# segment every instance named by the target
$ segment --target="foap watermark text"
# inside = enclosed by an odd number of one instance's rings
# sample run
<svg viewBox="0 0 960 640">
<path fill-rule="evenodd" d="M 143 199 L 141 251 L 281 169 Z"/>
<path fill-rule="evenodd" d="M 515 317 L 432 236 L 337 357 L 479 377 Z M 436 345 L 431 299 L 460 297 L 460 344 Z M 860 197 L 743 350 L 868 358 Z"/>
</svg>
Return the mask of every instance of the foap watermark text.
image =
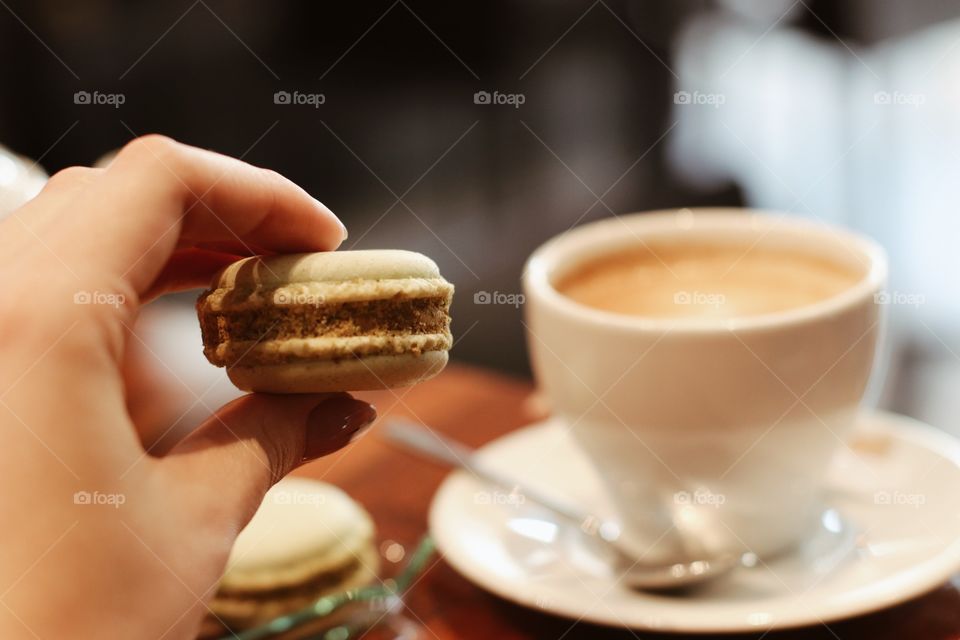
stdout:
<svg viewBox="0 0 960 640">
<path fill-rule="evenodd" d="M 106 493 L 98 491 L 89 492 L 81 490 L 73 493 L 73 503 L 77 505 L 106 506 L 110 506 L 119 509 L 126 501 L 126 496 L 122 493 Z"/>
<path fill-rule="evenodd" d="M 281 90 L 274 93 L 273 102 L 277 105 L 284 105 L 307 106 L 317 108 L 326 103 L 326 98 L 324 93 L 308 93 L 297 91 L 290 92 Z"/>
<path fill-rule="evenodd" d="M 106 93 L 98 91 L 89 92 L 89 91 L 82 90 L 74 93 L 73 98 L 74 104 L 81 105 L 110 106 L 114 108 L 118 108 L 126 102 L 126 96 L 122 93 Z"/>
<path fill-rule="evenodd" d="M 718 293 L 695 291 L 678 291 L 674 294 L 673 301 L 675 305 L 683 305 L 710 306 L 717 308 L 723 306 L 726 302 L 726 296 L 722 294 Z"/>
<path fill-rule="evenodd" d="M 674 93 L 673 104 L 680 105 L 696 105 L 709 106 L 714 108 L 718 108 L 725 104 L 726 100 L 725 94 L 719 93 L 711 93 L 696 91 L 691 92 L 683 90 Z"/>
<path fill-rule="evenodd" d="M 879 305 L 890 305 L 911 306 L 917 309 L 926 302 L 925 296 L 920 293 L 913 293 L 898 291 L 882 291 L 874 294 L 874 302 Z"/>
<path fill-rule="evenodd" d="M 887 91 L 879 91 L 874 94 L 874 103 L 878 105 L 909 106 L 909 107 L 918 108 L 926 103 L 926 95 L 921 93 L 909 93 L 898 91 L 889 92 Z"/>
<path fill-rule="evenodd" d="M 74 304 L 83 305 L 105 305 L 117 308 L 125 304 L 126 299 L 123 294 L 97 291 L 88 291 L 82 290 L 76 292 L 73 297 Z"/>
<path fill-rule="evenodd" d="M 707 487 L 700 487 L 692 491 L 684 491 L 676 492 L 673 497 L 675 505 L 684 506 L 709 506 L 717 508 L 726 503 L 726 497 L 722 494 L 711 492 Z"/>
<path fill-rule="evenodd" d="M 524 93 L 502 93 L 498 91 L 489 92 L 481 90 L 475 93 L 473 97 L 474 104 L 481 105 L 509 105 L 518 108 L 525 103 L 526 99 Z"/>
<path fill-rule="evenodd" d="M 506 305 L 518 308 L 525 303 L 525 295 L 521 293 L 506 293 L 498 291 L 477 291 L 474 295 L 474 304 L 481 305 Z"/>
</svg>

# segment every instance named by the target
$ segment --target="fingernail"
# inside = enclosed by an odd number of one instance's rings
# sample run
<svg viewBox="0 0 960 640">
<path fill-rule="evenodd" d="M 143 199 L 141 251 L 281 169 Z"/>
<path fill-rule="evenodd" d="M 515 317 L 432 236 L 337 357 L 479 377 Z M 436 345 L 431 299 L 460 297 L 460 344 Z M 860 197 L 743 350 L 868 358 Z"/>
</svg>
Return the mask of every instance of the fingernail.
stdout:
<svg viewBox="0 0 960 640">
<path fill-rule="evenodd" d="M 315 459 L 334 452 L 344 447 L 359 436 L 363 431 L 373 423 L 377 416 L 376 409 L 371 405 L 345 394 L 340 394 L 327 399 L 312 410 L 307 419 L 307 430 L 303 461 Z"/>
<path fill-rule="evenodd" d="M 349 235 L 348 229 L 347 228 L 343 222 L 338 220 L 340 223 L 341 228 L 342 232 L 342 240 L 344 240 L 348 239 Z"/>
</svg>

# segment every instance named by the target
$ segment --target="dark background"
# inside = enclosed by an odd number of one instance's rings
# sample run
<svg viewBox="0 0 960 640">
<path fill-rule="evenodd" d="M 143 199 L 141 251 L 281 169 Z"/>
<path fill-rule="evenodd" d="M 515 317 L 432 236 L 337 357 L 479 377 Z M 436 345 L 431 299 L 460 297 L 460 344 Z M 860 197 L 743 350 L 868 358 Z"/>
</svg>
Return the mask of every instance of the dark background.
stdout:
<svg viewBox="0 0 960 640">
<path fill-rule="evenodd" d="M 6 0 L 0 8 L 0 142 L 37 160 L 51 173 L 70 164 L 87 164 L 139 134 L 158 132 L 283 172 L 331 207 L 351 229 L 345 248 L 406 248 L 430 254 L 458 287 L 454 307 L 455 357 L 520 373 L 527 372 L 519 308 L 473 303 L 477 291 L 517 293 L 524 258 L 543 240 L 571 226 L 615 213 L 668 207 L 744 203 L 735 183 L 700 193 L 672 176 L 665 160 L 672 92 L 671 42 L 678 29 L 693 13 L 713 10 L 715 3 L 689 1 L 521 2 L 443 3 L 412 0 L 362 3 L 181 1 L 157 3 Z M 939 4 L 860 0 L 800 5 L 792 27 L 865 45 L 955 12 Z M 524 94 L 523 106 L 474 104 L 473 93 L 481 90 Z M 324 94 L 323 106 L 273 104 L 277 90 Z M 74 104 L 75 91 L 124 94 L 123 106 Z"/>
</svg>

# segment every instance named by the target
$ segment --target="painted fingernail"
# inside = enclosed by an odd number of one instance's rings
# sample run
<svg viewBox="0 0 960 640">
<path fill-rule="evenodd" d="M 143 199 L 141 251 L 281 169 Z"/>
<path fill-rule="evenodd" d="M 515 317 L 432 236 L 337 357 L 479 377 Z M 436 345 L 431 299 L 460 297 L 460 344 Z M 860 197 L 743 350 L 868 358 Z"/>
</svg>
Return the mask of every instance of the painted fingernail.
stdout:
<svg viewBox="0 0 960 640">
<path fill-rule="evenodd" d="M 356 438 L 373 423 L 377 416 L 376 409 L 371 405 L 345 394 L 331 397 L 314 408 L 307 418 L 307 432 L 303 460 L 312 460 L 334 452 L 344 447 Z"/>
</svg>

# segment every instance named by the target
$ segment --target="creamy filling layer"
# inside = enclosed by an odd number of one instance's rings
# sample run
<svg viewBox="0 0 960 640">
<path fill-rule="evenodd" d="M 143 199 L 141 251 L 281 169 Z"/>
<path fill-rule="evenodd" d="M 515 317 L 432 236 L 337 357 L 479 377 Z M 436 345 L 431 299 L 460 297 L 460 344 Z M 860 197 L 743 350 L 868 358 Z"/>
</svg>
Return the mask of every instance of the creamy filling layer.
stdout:
<svg viewBox="0 0 960 640">
<path fill-rule="evenodd" d="M 295 585 L 274 587 L 269 589 L 255 588 L 251 589 L 233 588 L 221 588 L 216 595 L 218 599 L 235 601 L 250 600 L 276 600 L 307 596 L 314 596 L 338 587 L 363 568 L 362 561 L 355 559 L 342 567 L 332 571 L 327 571 L 306 579 Z"/>
<path fill-rule="evenodd" d="M 430 298 L 398 299 L 311 305 L 280 305 L 267 309 L 246 310 L 207 315 L 202 327 L 204 344 L 209 348 L 225 342 L 259 342 L 292 338 L 382 336 L 380 337 L 443 333 L 447 332 L 449 327 L 448 298 Z"/>
</svg>

